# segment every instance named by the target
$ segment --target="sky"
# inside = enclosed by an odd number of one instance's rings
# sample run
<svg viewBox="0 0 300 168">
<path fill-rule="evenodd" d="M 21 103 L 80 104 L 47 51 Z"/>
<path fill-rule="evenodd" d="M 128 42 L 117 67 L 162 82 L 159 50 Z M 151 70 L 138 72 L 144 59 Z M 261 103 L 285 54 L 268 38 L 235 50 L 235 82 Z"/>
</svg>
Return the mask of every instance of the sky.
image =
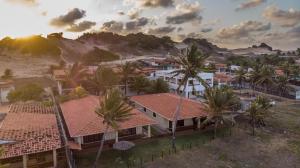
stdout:
<svg viewBox="0 0 300 168">
<path fill-rule="evenodd" d="M 196 38 L 205 38 L 209 41 L 221 47 L 234 48 L 246 47 L 264 42 L 276 48 L 284 50 L 288 50 L 300 48 L 300 0 L 0 0 L 0 39 L 7 36 L 14 37 L 22 37 L 39 34 L 46 36 L 48 34 L 56 32 L 63 32 L 65 37 L 74 39 L 86 32 L 96 32 L 107 31 L 125 35 L 129 33 L 134 33 L 141 32 L 158 36 L 169 36 L 177 42 L 189 37 Z"/>
</svg>

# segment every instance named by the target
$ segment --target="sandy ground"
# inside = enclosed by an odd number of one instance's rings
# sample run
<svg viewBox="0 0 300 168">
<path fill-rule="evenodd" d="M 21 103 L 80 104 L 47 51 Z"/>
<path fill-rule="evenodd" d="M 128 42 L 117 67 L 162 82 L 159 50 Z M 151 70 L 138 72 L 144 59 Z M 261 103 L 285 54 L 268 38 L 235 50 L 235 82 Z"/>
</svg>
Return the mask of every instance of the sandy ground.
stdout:
<svg viewBox="0 0 300 168">
<path fill-rule="evenodd" d="M 146 168 L 208 168 L 206 167 L 213 168 L 300 168 L 300 104 L 297 105 L 282 105 L 279 107 L 274 108 L 273 114 L 274 115 L 267 120 L 268 126 L 262 129 L 257 129 L 256 136 L 251 136 L 251 129 L 247 123 L 241 123 L 233 129 L 233 135 L 230 137 L 216 139 L 202 147 L 192 149 L 188 151 L 184 151 L 177 155 L 173 155 L 163 160 L 159 160 L 147 164 Z"/>
<path fill-rule="evenodd" d="M 25 57 L 27 56 L 19 57 L 15 57 L 1 56 L 0 54 L 0 74 L 2 75 L 5 69 L 11 69 L 13 72 L 15 77 L 39 77 L 44 76 L 47 72 L 49 68 L 49 66 L 54 64 L 58 64 L 58 63 L 55 59 L 48 57 L 39 58 L 35 57 Z"/>
</svg>

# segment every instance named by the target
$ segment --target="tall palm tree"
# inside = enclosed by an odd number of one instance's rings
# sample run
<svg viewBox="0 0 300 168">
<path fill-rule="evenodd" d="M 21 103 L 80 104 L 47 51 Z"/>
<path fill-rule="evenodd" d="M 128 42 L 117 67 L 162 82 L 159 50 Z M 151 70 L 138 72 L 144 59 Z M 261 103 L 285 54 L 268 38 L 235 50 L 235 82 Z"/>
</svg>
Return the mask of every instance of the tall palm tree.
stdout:
<svg viewBox="0 0 300 168">
<path fill-rule="evenodd" d="M 174 123 L 172 126 L 172 147 L 176 149 L 175 142 L 175 135 L 177 122 L 182 106 L 183 98 L 185 93 L 186 86 L 190 78 L 191 79 L 195 79 L 199 81 L 204 87 L 208 87 L 208 84 L 199 76 L 198 75 L 204 67 L 204 62 L 207 57 L 208 59 L 208 55 L 206 55 L 200 51 L 198 49 L 194 44 L 190 49 L 188 49 L 186 54 L 185 55 L 181 55 L 175 58 L 175 62 L 181 67 L 180 69 L 173 72 L 171 72 L 175 75 L 173 77 L 177 76 L 181 76 L 181 80 L 178 86 L 176 91 L 180 96 L 180 99 L 177 106 L 174 117 Z M 180 92 L 182 88 L 182 93 L 180 94 L 181 93 Z"/>
<path fill-rule="evenodd" d="M 253 92 L 254 92 L 255 89 L 257 85 L 256 84 L 257 81 L 260 77 L 260 71 L 262 67 L 262 66 L 257 60 L 256 62 L 252 67 L 252 71 L 250 71 L 249 76 L 249 81 L 250 81 Z"/>
<path fill-rule="evenodd" d="M 291 88 L 288 84 L 289 84 L 289 78 L 286 76 L 278 76 L 276 80 L 276 84 L 275 85 L 277 90 L 279 91 L 280 95 L 281 96 L 288 91 L 292 89 Z"/>
<path fill-rule="evenodd" d="M 262 85 L 264 88 L 266 93 L 267 93 L 267 89 L 268 87 L 273 85 L 274 83 L 274 79 L 273 81 L 274 74 L 275 76 L 274 70 L 271 66 L 267 65 L 263 65 L 260 71 L 258 79 L 255 82 L 256 85 Z"/>
<path fill-rule="evenodd" d="M 150 85 L 150 81 L 146 78 L 145 77 L 140 75 L 141 76 L 138 76 L 134 78 L 133 77 L 133 81 L 130 87 L 133 91 L 136 91 L 138 95 L 142 92 L 146 92 L 149 89 Z"/>
<path fill-rule="evenodd" d="M 122 76 L 122 80 L 124 84 L 125 88 L 125 97 L 127 94 L 127 89 L 128 81 L 132 76 L 135 70 L 135 65 L 133 63 L 127 62 L 121 67 L 122 73 L 121 71 Z"/>
<path fill-rule="evenodd" d="M 264 120 L 266 116 L 268 116 L 270 111 L 269 110 L 272 106 L 270 103 L 269 99 L 268 99 L 264 97 L 259 96 L 252 102 L 250 106 L 246 111 L 250 114 L 251 120 L 250 122 L 252 126 L 252 131 L 253 137 L 255 134 L 255 127 L 260 126 L 265 126 L 265 124 Z"/>
<path fill-rule="evenodd" d="M 68 85 L 73 88 L 77 86 L 83 81 L 86 76 L 87 72 L 87 69 L 81 64 L 77 62 L 75 63 L 68 69 L 67 70 L 66 81 L 67 85 Z"/>
<path fill-rule="evenodd" d="M 214 122 L 214 138 L 216 138 L 217 130 L 219 124 L 223 124 L 224 122 L 229 121 L 234 124 L 234 121 L 225 117 L 226 115 L 230 118 L 231 118 L 229 114 L 230 114 L 234 113 L 231 111 L 235 106 L 239 104 L 239 99 L 233 92 L 229 87 L 215 87 L 213 88 L 207 88 L 205 91 L 205 100 L 206 98 L 205 106 L 205 110 L 208 114 L 208 115 L 207 119 L 203 122 L 203 125 L 205 125 L 209 122 Z"/>
<path fill-rule="evenodd" d="M 103 119 L 103 124 L 105 125 L 105 129 L 98 152 L 97 153 L 95 162 L 93 167 L 96 168 L 99 159 L 102 151 L 105 139 L 106 133 L 107 133 L 109 128 L 114 128 L 112 129 L 117 130 L 119 126 L 119 123 L 123 122 L 129 119 L 132 115 L 133 114 L 129 112 L 133 109 L 132 108 L 124 102 L 119 90 L 117 89 L 112 89 L 107 92 L 102 101 L 100 99 L 100 106 L 96 107 L 95 111 L 97 115 Z"/>
<path fill-rule="evenodd" d="M 238 82 L 240 89 L 241 91 L 243 83 L 245 82 L 247 78 L 246 77 L 247 71 L 243 68 L 245 67 L 240 67 L 236 73 L 234 78 L 236 82 Z"/>
</svg>

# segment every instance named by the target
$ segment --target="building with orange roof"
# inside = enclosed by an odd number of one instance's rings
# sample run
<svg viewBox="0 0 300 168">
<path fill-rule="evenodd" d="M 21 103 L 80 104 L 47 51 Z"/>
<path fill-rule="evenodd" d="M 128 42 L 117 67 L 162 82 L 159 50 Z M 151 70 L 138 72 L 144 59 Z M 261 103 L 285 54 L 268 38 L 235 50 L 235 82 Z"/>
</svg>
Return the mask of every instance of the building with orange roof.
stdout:
<svg viewBox="0 0 300 168">
<path fill-rule="evenodd" d="M 91 147 L 98 145 L 102 138 L 103 134 L 105 130 L 105 126 L 103 123 L 103 118 L 99 117 L 95 112 L 96 107 L 99 106 L 99 97 L 90 95 L 85 97 L 78 99 L 71 100 L 60 104 L 62 115 L 64 119 L 70 141 L 70 146 L 74 149 L 83 149 Z M 114 143 L 120 140 L 125 140 L 151 136 L 151 131 L 150 126 L 157 123 L 155 121 L 143 114 L 139 112 L 134 108 L 131 113 L 133 114 L 130 119 L 119 124 L 118 130 L 114 130 L 113 128 L 109 128 L 109 130 L 106 136 L 106 144 Z"/>
<path fill-rule="evenodd" d="M 233 81 L 233 76 L 229 75 L 225 73 L 215 73 L 214 76 L 214 84 L 218 86 L 225 86 L 223 85 L 231 86 Z"/>
<path fill-rule="evenodd" d="M 64 151 L 57 123 L 54 107 L 47 107 L 39 103 L 32 102 L 30 103 L 20 103 L 11 105 L 8 112 L 5 116 L 1 123 L 0 130 L 0 142 L 3 152 L 0 158 L 0 164 L 9 164 L 9 167 L 30 167 L 34 166 L 43 167 L 62 167 L 65 165 L 61 165 L 65 158 Z"/>
<path fill-rule="evenodd" d="M 159 94 L 141 95 L 131 97 L 131 101 L 133 102 L 135 106 L 140 112 L 144 113 L 156 121 L 162 129 L 168 130 L 172 130 L 172 127 L 175 122 L 175 115 L 178 103 L 179 103 L 180 97 L 174 94 L 168 93 L 163 93 Z M 181 109 L 180 115 L 178 117 L 177 125 L 176 129 L 196 128 L 200 126 L 200 121 L 206 118 L 207 114 L 204 109 L 204 105 L 200 102 L 185 98 L 183 100 L 183 105 Z"/>
</svg>

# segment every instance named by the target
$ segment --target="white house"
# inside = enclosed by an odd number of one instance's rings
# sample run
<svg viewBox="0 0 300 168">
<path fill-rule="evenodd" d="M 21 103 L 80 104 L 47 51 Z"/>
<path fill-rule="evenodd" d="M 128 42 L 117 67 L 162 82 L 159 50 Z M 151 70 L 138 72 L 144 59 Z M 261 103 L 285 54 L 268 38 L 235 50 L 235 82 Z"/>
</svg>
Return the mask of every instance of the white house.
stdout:
<svg viewBox="0 0 300 168">
<path fill-rule="evenodd" d="M 9 81 L 11 80 L 7 81 L 0 81 L 0 104 L 4 103 L 8 103 L 10 101 L 7 98 L 8 95 L 10 91 L 14 90 L 15 88 L 13 84 L 13 81 Z"/>
<path fill-rule="evenodd" d="M 152 73 L 149 78 L 152 80 L 154 80 L 160 78 L 168 82 L 169 86 L 171 91 L 175 92 L 179 85 L 183 77 L 183 75 L 173 76 L 176 74 L 172 73 L 177 69 L 172 69 L 174 70 L 160 70 Z M 180 89 L 181 94 L 183 91 L 184 93 L 184 94 L 186 98 L 196 98 L 198 94 L 199 95 L 203 95 L 205 90 L 205 87 L 196 79 L 194 79 L 190 78 L 186 86 L 185 91 L 183 85 Z M 212 87 L 213 86 L 213 82 L 214 74 L 212 73 L 208 73 L 202 72 L 197 75 L 204 80 L 208 85 Z"/>
</svg>

